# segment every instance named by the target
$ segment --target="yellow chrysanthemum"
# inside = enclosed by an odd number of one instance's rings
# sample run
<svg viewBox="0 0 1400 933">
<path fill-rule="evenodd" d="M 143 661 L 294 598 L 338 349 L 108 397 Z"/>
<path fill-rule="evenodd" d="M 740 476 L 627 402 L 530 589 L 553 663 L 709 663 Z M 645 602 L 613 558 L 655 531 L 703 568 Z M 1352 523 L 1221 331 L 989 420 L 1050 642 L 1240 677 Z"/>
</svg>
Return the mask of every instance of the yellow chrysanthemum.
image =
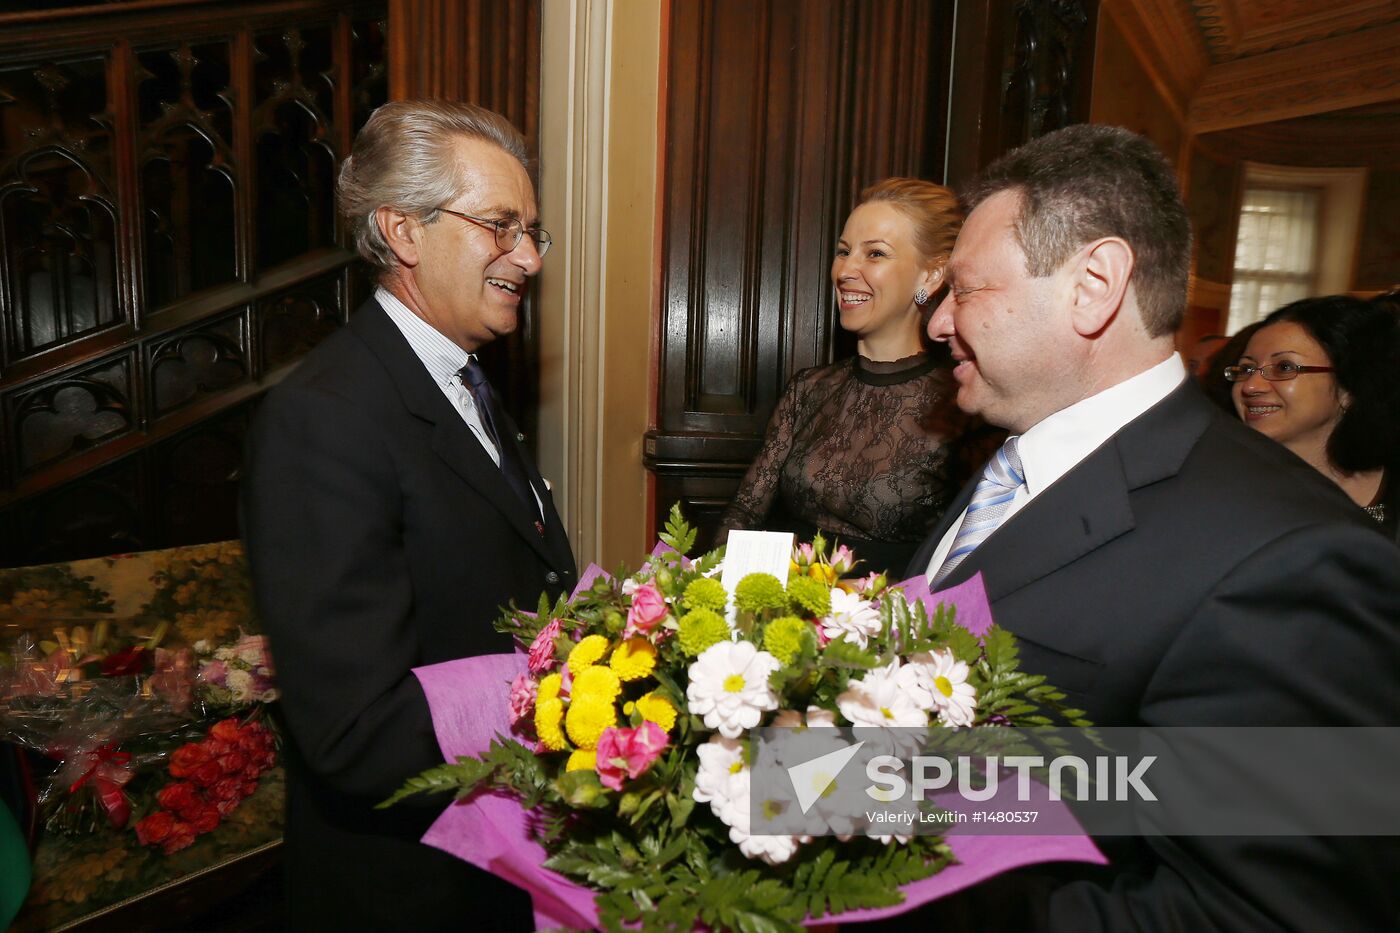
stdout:
<svg viewBox="0 0 1400 933">
<path fill-rule="evenodd" d="M 542 745 L 550 751 L 562 751 L 567 744 L 561 729 L 561 721 L 563 717 L 563 704 L 558 698 L 536 702 L 535 721 L 536 732 Z"/>
<path fill-rule="evenodd" d="M 617 697 L 621 689 L 621 680 L 617 673 L 606 667 L 595 665 L 575 674 L 571 688 L 571 697 L 574 703 L 581 699 L 601 701 L 611 704 Z"/>
<path fill-rule="evenodd" d="M 572 752 L 566 763 L 566 771 L 591 770 L 596 770 L 596 749 L 589 748 L 585 749 L 581 748 Z"/>
<path fill-rule="evenodd" d="M 585 698 L 575 695 L 565 717 L 565 727 L 569 737 L 579 748 L 594 749 L 603 731 L 617 723 L 617 710 L 612 702 L 590 697 Z"/>
<path fill-rule="evenodd" d="M 646 637 L 634 637 L 624 640 L 614 651 L 610 660 L 610 667 L 622 681 L 634 681 L 650 675 L 655 668 L 657 652 L 655 647 Z"/>
<path fill-rule="evenodd" d="M 653 691 L 644 695 L 636 701 L 635 708 L 644 720 L 655 723 L 665 731 L 669 732 L 675 724 L 677 717 L 677 709 L 665 695 Z"/>
<path fill-rule="evenodd" d="M 558 673 L 551 673 L 541 679 L 538 685 L 536 702 L 539 703 L 558 698 L 562 688 L 562 675 Z"/>
<path fill-rule="evenodd" d="M 607 639 L 603 635 L 588 635 L 575 645 L 567 658 L 567 662 L 571 671 L 576 676 L 582 671 L 597 663 L 605 654 L 609 646 Z"/>
</svg>

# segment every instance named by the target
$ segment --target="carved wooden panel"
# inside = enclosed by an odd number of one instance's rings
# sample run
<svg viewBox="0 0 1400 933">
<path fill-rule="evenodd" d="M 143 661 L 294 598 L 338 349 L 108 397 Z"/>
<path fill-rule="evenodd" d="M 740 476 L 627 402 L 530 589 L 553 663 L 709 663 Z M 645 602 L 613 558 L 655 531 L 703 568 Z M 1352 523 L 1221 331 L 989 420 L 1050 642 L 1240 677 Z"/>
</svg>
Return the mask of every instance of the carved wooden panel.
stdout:
<svg viewBox="0 0 1400 933">
<path fill-rule="evenodd" d="M 539 3 L 535 0 L 143 0 L 97 4 L 88 0 L 36 0 L 0 6 L 0 564 L 61 559 L 234 536 L 237 475 L 244 433 L 256 399 L 372 292 L 373 278 L 355 257 L 333 207 L 337 166 L 372 110 L 389 98 L 429 94 L 473 100 L 503 112 L 524 131 L 534 153 L 539 119 Z M 515 410 L 528 414 L 534 401 L 533 332 L 528 317 L 522 333 L 488 359 Z"/>
<path fill-rule="evenodd" d="M 0 63 L 0 135 L 6 155 L 0 167 L 0 307 L 4 337 L 0 366 L 79 336 L 97 331 L 124 319 L 118 276 L 118 211 L 113 162 L 113 133 L 109 111 L 108 56 L 90 53 L 5 67 Z"/>
<path fill-rule="evenodd" d="M 270 369 L 296 359 L 343 323 L 344 309 L 356 306 L 343 298 L 344 288 L 339 276 L 328 276 L 309 281 L 285 292 L 270 296 L 260 302 L 255 317 L 259 327 L 258 344 L 262 365 Z"/>
<path fill-rule="evenodd" d="M 144 282 L 147 306 L 158 309 L 192 292 L 235 281 L 238 269 L 235 207 L 237 164 L 234 148 L 230 41 L 177 44 L 137 50 L 139 126 L 138 159 L 145 253 Z"/>
<path fill-rule="evenodd" d="M 232 503 L 243 429 L 212 428 L 230 412 L 241 411 L 313 344 L 347 319 L 350 301 L 367 290 L 333 212 L 334 172 L 357 127 L 387 95 L 387 0 L 252 0 L 225 4 L 131 4 L 0 14 L 0 440 L 0 513 L 5 559 L 19 561 L 97 547 L 159 546 L 204 533 L 237 534 Z"/>
<path fill-rule="evenodd" d="M 332 23 L 302 26 L 285 26 L 253 34 L 254 56 L 252 130 L 255 153 L 255 200 L 258 206 L 257 269 L 268 269 L 311 250 L 335 245 L 334 181 L 338 150 L 333 119 Z"/>
<path fill-rule="evenodd" d="M 246 309 L 238 309 L 234 313 L 203 322 L 193 327 L 147 343 L 145 362 L 150 381 L 149 390 L 151 418 L 160 418 L 190 403 L 219 394 L 237 384 L 247 382 L 252 376 Z"/>
<path fill-rule="evenodd" d="M 5 397 L 6 419 L 10 427 L 13 476 L 22 478 L 100 445 L 125 436 L 138 427 L 137 398 L 134 388 L 132 361 L 128 353 L 65 371 L 61 376 L 9 394 Z"/>
</svg>

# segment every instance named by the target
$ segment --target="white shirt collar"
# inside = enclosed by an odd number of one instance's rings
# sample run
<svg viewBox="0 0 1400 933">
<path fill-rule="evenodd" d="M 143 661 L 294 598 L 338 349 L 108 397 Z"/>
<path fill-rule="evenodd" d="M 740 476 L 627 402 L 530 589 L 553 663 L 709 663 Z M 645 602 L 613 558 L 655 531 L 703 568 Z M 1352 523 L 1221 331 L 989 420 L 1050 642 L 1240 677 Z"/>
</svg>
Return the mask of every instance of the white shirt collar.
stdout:
<svg viewBox="0 0 1400 933">
<path fill-rule="evenodd" d="M 401 332 L 436 384 L 444 388 L 454 383 L 454 377 L 473 355 L 464 350 L 412 311 L 387 289 L 380 287 L 375 291 L 375 298 Z"/>
<path fill-rule="evenodd" d="M 1149 369 L 1049 416 L 1025 432 L 1018 441 L 1017 450 L 1023 465 L 1029 497 L 1034 497 L 1087 457 L 1120 429 L 1163 399 L 1186 379 L 1185 367 L 1178 355 L 1174 353 L 1165 360 Z"/>
</svg>

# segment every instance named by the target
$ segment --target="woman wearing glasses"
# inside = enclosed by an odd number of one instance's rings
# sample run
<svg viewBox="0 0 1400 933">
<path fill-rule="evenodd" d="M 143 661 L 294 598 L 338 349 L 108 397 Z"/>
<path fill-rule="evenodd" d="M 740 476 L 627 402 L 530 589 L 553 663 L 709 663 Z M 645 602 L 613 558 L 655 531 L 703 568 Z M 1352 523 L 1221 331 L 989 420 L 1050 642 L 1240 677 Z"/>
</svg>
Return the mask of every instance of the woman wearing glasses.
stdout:
<svg viewBox="0 0 1400 933">
<path fill-rule="evenodd" d="M 1281 443 L 1337 484 L 1354 502 L 1363 507 L 1394 536 L 1400 523 L 1400 484 L 1395 481 L 1400 455 L 1400 317 L 1388 304 L 1341 296 L 1302 299 L 1272 312 L 1252 336 L 1237 364 L 1226 368 L 1237 413 L 1251 427 Z"/>
<path fill-rule="evenodd" d="M 927 181 L 893 177 L 867 188 L 846 222 L 830 268 L 840 326 L 857 337 L 857 356 L 796 373 L 773 413 L 763 447 L 720 523 L 719 543 L 735 528 L 793 531 L 801 539 L 821 533 L 854 549 L 864 571 L 902 570 L 956 492 L 973 459 L 968 446 L 956 445 L 966 420 L 957 411 L 946 353 L 930 352 L 924 341 L 925 307 L 932 308 L 963 216 L 951 190 Z"/>
</svg>

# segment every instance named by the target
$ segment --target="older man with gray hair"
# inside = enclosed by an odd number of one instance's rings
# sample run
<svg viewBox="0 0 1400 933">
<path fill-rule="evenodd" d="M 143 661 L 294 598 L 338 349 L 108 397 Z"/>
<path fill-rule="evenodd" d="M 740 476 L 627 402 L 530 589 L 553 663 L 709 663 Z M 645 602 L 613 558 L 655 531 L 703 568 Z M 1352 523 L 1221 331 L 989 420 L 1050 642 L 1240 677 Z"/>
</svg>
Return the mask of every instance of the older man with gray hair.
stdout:
<svg viewBox="0 0 1400 933">
<path fill-rule="evenodd" d="M 285 854 L 292 930 L 529 929 L 529 902 L 521 891 L 417 841 L 441 807 L 372 809 L 408 777 L 441 762 L 424 694 L 413 667 L 513 648 L 491 625 L 502 605 L 558 598 L 575 583 L 575 561 L 552 499 L 476 358 L 477 350 L 517 329 L 527 284 L 539 271 L 551 237 L 537 225 L 537 207 L 521 135 L 499 115 L 466 103 L 403 100 L 382 106 L 366 123 L 340 173 L 338 196 L 360 254 L 378 270 L 379 288 L 341 330 L 312 351 L 263 402 L 250 438 L 244 494 L 244 527 L 258 603 L 278 668 L 287 738 L 288 802 Z"/>
</svg>

